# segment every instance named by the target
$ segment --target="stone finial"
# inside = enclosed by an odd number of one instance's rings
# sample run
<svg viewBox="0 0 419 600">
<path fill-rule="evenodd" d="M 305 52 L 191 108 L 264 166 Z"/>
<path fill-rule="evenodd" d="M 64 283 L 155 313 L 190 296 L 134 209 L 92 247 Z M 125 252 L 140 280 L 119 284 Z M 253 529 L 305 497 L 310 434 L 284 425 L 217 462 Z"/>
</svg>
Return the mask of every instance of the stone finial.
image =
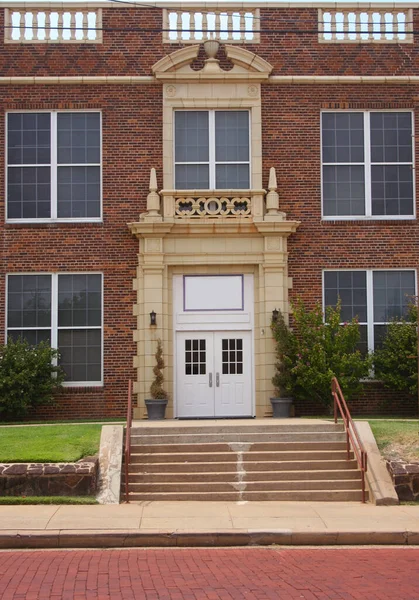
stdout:
<svg viewBox="0 0 419 600">
<path fill-rule="evenodd" d="M 277 215 L 279 208 L 279 196 L 277 192 L 277 184 L 276 171 L 274 167 L 271 167 L 270 170 L 268 187 L 269 191 L 266 197 L 266 207 L 268 215 Z"/>
<path fill-rule="evenodd" d="M 150 179 L 149 188 L 150 192 L 147 196 L 147 212 L 149 217 L 153 217 L 160 216 L 160 197 L 157 191 L 157 181 L 156 172 L 155 168 L 151 168 L 150 175 Z"/>
</svg>

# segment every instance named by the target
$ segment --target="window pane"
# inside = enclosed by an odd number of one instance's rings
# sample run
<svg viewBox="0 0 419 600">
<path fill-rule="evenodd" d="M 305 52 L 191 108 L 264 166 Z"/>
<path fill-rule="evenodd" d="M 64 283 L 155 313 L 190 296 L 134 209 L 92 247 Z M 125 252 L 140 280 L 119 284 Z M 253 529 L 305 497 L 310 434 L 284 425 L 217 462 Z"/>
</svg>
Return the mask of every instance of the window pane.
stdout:
<svg viewBox="0 0 419 600">
<path fill-rule="evenodd" d="M 60 363 L 67 375 L 68 380 L 80 382 L 84 381 L 93 382 L 101 382 L 101 329 L 89 330 L 59 330 L 58 335 L 58 344 L 60 355 Z"/>
<path fill-rule="evenodd" d="M 50 167 L 9 167 L 8 172 L 8 190 L 7 194 L 8 208 L 8 218 L 12 219 L 17 218 L 50 218 L 50 200 L 51 196 L 50 183 Z"/>
<path fill-rule="evenodd" d="M 392 319 L 397 319 L 406 314 L 407 307 L 412 301 L 415 294 L 415 280 L 414 271 L 374 271 L 373 276 L 374 316 L 374 323 L 385 323 Z"/>
<path fill-rule="evenodd" d="M 366 271 L 335 271 L 333 272 L 325 271 L 324 276 L 325 308 L 329 306 L 335 307 L 340 297 L 342 306 L 341 311 L 341 318 L 342 322 L 349 321 L 356 316 L 361 323 L 367 322 L 367 302 L 366 275 Z"/>
<path fill-rule="evenodd" d="M 79 274 L 75 275 L 59 275 L 58 280 L 58 327 L 101 326 L 102 319 L 101 294 L 101 275 L 97 274 Z"/>
<path fill-rule="evenodd" d="M 220 164 L 216 166 L 216 189 L 250 189 L 249 165 L 243 164 L 236 165 L 232 164 Z"/>
<path fill-rule="evenodd" d="M 371 168 L 372 192 L 372 215 L 413 215 L 413 173 L 410 165 L 373 165 Z"/>
<path fill-rule="evenodd" d="M 51 327 L 51 276 L 47 275 L 8 275 L 8 299 L 7 322 L 7 327 L 23 328 Z"/>
<path fill-rule="evenodd" d="M 364 162 L 364 127 L 363 123 L 364 119 L 363 113 L 322 113 L 322 140 L 323 162 L 328 163 L 343 163 Z"/>
<path fill-rule="evenodd" d="M 76 113 L 59 113 L 57 116 L 57 159 L 59 164 L 100 163 L 100 113 Z"/>
<path fill-rule="evenodd" d="M 50 330 L 9 330 L 8 333 L 8 338 L 11 338 L 13 340 L 21 339 L 25 339 L 30 345 L 35 346 L 42 342 L 47 342 L 49 345 L 51 342 L 51 334 Z"/>
<path fill-rule="evenodd" d="M 249 115 L 247 111 L 215 111 L 215 161 L 222 161 L 235 162 L 242 161 L 249 161 Z"/>
<path fill-rule="evenodd" d="M 370 117 L 371 135 L 371 162 L 412 162 L 412 134 L 411 113 L 392 113 L 371 113 Z"/>
<path fill-rule="evenodd" d="M 50 121 L 51 117 L 49 113 L 10 113 L 8 116 L 8 163 L 17 165 L 30 164 L 34 165 L 50 163 Z"/>
<path fill-rule="evenodd" d="M 175 166 L 175 185 L 176 189 L 209 189 L 209 165 L 178 165 Z"/>
<path fill-rule="evenodd" d="M 325 216 L 344 216 L 365 215 L 365 191 L 364 168 L 363 166 L 338 165 L 340 166 L 323 166 L 323 208 Z"/>
<path fill-rule="evenodd" d="M 75 218 L 100 217 L 100 167 L 81 167 L 58 167 L 58 181 L 57 185 L 58 203 L 58 217 L 63 218 Z"/>
<path fill-rule="evenodd" d="M 207 111 L 175 111 L 175 162 L 207 162 L 209 159 L 209 119 Z"/>
</svg>

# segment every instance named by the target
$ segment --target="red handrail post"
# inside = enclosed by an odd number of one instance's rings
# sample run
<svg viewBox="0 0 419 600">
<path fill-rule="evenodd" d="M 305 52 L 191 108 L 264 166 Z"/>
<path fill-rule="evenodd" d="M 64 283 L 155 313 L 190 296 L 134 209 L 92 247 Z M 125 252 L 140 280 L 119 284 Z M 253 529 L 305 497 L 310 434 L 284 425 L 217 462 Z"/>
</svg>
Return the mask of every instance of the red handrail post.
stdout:
<svg viewBox="0 0 419 600">
<path fill-rule="evenodd" d="M 129 465 L 130 461 L 131 441 L 131 435 L 132 413 L 132 382 L 133 381 L 129 380 L 128 387 L 128 396 L 127 415 L 127 419 L 125 441 L 125 499 L 126 503 L 129 503 Z"/>
<path fill-rule="evenodd" d="M 331 383 L 333 399 L 334 399 L 334 413 L 335 423 L 337 422 L 338 410 L 343 421 L 345 429 L 346 436 L 347 456 L 347 460 L 350 460 L 350 455 L 351 445 L 361 473 L 362 497 L 362 502 L 365 503 L 366 499 L 365 474 L 367 471 L 367 454 L 364 448 L 354 423 L 337 379 L 334 377 Z"/>
<path fill-rule="evenodd" d="M 333 378 L 331 383 L 331 387 L 332 395 L 334 406 L 334 419 L 335 425 L 337 422 L 337 415 L 338 417 L 337 410 L 337 402 L 336 393 L 335 378 Z"/>
</svg>

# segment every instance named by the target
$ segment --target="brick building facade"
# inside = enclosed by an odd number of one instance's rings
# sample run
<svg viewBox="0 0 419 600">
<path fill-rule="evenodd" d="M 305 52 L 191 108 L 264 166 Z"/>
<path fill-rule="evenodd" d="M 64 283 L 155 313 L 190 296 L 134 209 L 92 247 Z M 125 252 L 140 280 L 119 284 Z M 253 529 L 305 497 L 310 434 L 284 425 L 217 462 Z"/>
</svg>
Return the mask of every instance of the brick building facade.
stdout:
<svg viewBox="0 0 419 600">
<path fill-rule="evenodd" d="M 163 340 L 170 396 L 169 417 L 268 416 L 274 358 L 269 323 L 274 307 L 288 313 L 289 299 L 300 295 L 309 305 L 342 297 L 346 318 L 359 315 L 365 345 L 373 348 L 387 319 L 404 309 L 407 296 L 417 294 L 418 226 L 416 217 L 415 136 L 419 91 L 418 10 L 401 4 L 386 11 L 381 4 L 342 10 L 321 5 L 251 5 L 245 12 L 231 4 L 177 11 L 107 2 L 22 9 L 22 3 L 1 3 L 0 21 L 4 35 L 0 64 L 0 94 L 4 117 L 0 133 L 5 153 L 0 169 L 6 201 L 0 205 L 1 240 L 0 310 L 6 334 L 49 340 L 60 349 L 69 380 L 57 406 L 40 413 L 60 417 L 114 417 L 125 415 L 128 378 L 135 379 L 136 417 L 143 417 L 157 337 Z M 359 412 L 381 411 L 386 394 L 376 383 L 353 406 Z M 414 412 L 418 406 L 393 398 L 393 412 Z M 219 45 L 203 45 L 206 37 L 218 38 Z M 299 413 L 313 412 L 315 407 L 296 407 Z M 151 311 L 156 312 L 156 326 L 150 326 Z"/>
</svg>

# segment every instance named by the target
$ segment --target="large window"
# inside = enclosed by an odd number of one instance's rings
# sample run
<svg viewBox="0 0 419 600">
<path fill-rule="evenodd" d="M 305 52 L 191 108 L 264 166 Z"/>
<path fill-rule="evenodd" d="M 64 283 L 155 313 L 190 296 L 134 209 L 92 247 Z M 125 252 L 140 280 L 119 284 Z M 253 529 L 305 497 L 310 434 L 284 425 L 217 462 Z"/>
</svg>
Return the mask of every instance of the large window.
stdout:
<svg viewBox="0 0 419 600">
<path fill-rule="evenodd" d="M 249 111 L 227 111 L 219 110 L 207 111 L 196 110 L 192 111 L 175 111 L 175 189 L 241 189 L 245 190 L 250 188 L 250 152 L 249 129 Z"/>
<path fill-rule="evenodd" d="M 42 341 L 47 341 L 60 352 L 60 363 L 67 375 L 67 380 L 74 385 L 101 385 L 102 379 L 102 274 L 81 274 L 53 274 L 9 275 L 7 293 L 7 337 L 24 338 L 34 345 Z"/>
<path fill-rule="evenodd" d="M 355 317 L 359 319 L 361 335 L 361 349 L 364 350 L 377 348 L 385 335 L 386 325 L 389 321 L 406 315 L 408 305 L 412 302 L 416 293 L 415 270 L 354 270 L 343 271 L 324 271 L 324 307 L 335 306 L 340 298 L 342 306 L 342 322 L 348 321 Z"/>
<path fill-rule="evenodd" d="M 39 220 L 72 219 L 94 220 L 101 218 L 101 115 L 97 112 L 32 112 L 16 113 L 7 113 L 7 220 Z"/>
<path fill-rule="evenodd" d="M 401 218 L 414 216 L 412 116 L 411 112 L 324 112 L 322 115 L 323 217 L 346 217 Z"/>
</svg>

